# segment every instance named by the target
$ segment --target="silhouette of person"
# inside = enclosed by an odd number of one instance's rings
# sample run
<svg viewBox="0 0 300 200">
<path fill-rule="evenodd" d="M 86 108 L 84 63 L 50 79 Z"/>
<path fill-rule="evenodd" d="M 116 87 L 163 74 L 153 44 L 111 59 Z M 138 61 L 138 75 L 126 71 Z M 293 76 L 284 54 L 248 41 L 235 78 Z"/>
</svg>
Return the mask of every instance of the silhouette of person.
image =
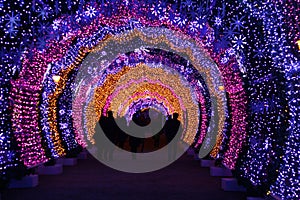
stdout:
<svg viewBox="0 0 300 200">
<path fill-rule="evenodd" d="M 148 115 L 144 112 L 142 112 L 138 119 L 139 121 L 142 125 L 143 126 L 144 126 L 148 123 L 147 120 L 148 120 L 146 115 Z M 141 147 L 141 152 L 144 152 L 145 138 L 144 139 L 145 133 L 143 132 L 141 132 L 141 136 L 142 138 L 140 139 Z"/>
<path fill-rule="evenodd" d="M 110 160 L 110 162 L 113 158 L 113 155 L 114 145 L 110 144 L 108 140 L 114 144 L 116 144 L 116 123 L 113 117 L 113 112 L 111 111 L 107 111 L 108 116 L 107 117 L 103 115 L 100 118 L 99 123 L 101 128 L 98 130 L 96 130 L 96 134 L 94 136 L 98 150 L 98 153 L 99 159 Z M 100 132 L 102 128 L 103 132 Z"/>
<path fill-rule="evenodd" d="M 172 139 L 171 132 L 170 134 L 171 127 L 172 123 L 171 125 L 172 116 L 170 114 L 169 116 L 168 114 L 167 119 L 163 127 L 162 132 L 165 134 L 166 138 L 168 144 Z"/>
<path fill-rule="evenodd" d="M 144 127 L 150 124 L 151 122 L 151 120 L 149 116 L 149 108 L 148 108 L 141 111 L 141 110 L 137 112 L 134 116 L 133 121 L 138 125 L 142 127 Z M 140 134 L 140 138 L 141 152 L 144 152 L 145 139 L 145 135 L 146 133 L 144 131 L 148 132 L 146 127 L 143 132 L 138 133 Z"/>
<path fill-rule="evenodd" d="M 124 116 L 119 119 L 118 118 L 119 124 L 121 127 L 118 126 L 116 127 L 117 139 L 118 146 L 123 149 L 124 147 L 124 145 L 128 137 L 128 135 L 122 130 L 125 129 L 126 129 L 127 123 L 126 119 Z"/>
<path fill-rule="evenodd" d="M 161 134 L 162 134 L 164 130 L 163 131 L 163 126 L 162 128 L 159 132 L 152 136 L 152 138 L 154 141 L 154 146 L 155 150 L 157 147 L 158 149 L 160 144 L 160 140 Z M 162 123 L 161 121 L 163 116 L 162 115 L 160 111 L 159 113 L 157 113 L 153 116 L 153 120 L 152 120 L 154 125 L 156 126 L 154 127 L 161 127 L 161 123 Z M 150 130 L 151 132 L 153 131 L 151 130 Z"/>
<path fill-rule="evenodd" d="M 107 120 L 107 124 L 105 125 L 107 128 L 107 132 L 105 132 L 105 133 L 107 137 L 114 145 L 108 145 L 107 144 L 107 148 L 108 146 L 107 151 L 110 162 L 113 158 L 113 154 L 114 146 L 115 145 L 117 145 L 117 137 L 116 139 L 117 133 L 117 127 L 118 127 L 115 121 L 113 116 L 113 112 L 112 111 L 108 111 L 107 113 L 108 115 Z"/>
<path fill-rule="evenodd" d="M 143 143 L 141 142 L 143 142 L 141 137 L 137 137 L 130 135 L 129 138 L 129 143 L 132 154 L 133 152 L 132 157 L 134 159 L 136 159 L 136 155 L 138 147 Z M 133 115 L 132 119 L 129 124 L 129 129 L 130 131 L 134 131 L 133 124 L 134 123 L 139 126 L 143 126 L 143 123 L 140 110 L 139 112 L 137 112 Z"/>
<path fill-rule="evenodd" d="M 101 160 L 106 159 L 105 157 L 106 155 L 106 145 L 104 131 L 107 131 L 105 126 L 107 119 L 108 118 L 103 115 L 102 114 L 98 122 L 98 123 L 95 128 L 95 133 L 93 137 L 96 143 L 97 149 L 97 158 Z"/>
<path fill-rule="evenodd" d="M 181 124 L 179 120 L 178 119 L 179 114 L 177 113 L 173 113 L 173 119 L 168 119 L 166 123 L 165 130 L 166 137 L 168 144 L 168 160 L 172 160 L 176 159 L 177 149 L 178 142 L 179 142 L 182 130 Z"/>
<path fill-rule="evenodd" d="M 156 134 L 152 137 L 154 141 L 154 148 L 159 148 L 160 140 L 160 134 L 158 133 Z"/>
</svg>

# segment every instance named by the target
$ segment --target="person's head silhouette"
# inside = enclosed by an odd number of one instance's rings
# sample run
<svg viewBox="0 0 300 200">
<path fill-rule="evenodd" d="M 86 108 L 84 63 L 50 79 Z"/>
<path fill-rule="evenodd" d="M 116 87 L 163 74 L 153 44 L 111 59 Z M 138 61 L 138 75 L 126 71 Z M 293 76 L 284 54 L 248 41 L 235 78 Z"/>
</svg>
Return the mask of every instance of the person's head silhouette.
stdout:
<svg viewBox="0 0 300 200">
<path fill-rule="evenodd" d="M 113 112 L 112 111 L 108 111 L 108 113 L 107 111 L 108 117 L 113 117 Z"/>
<path fill-rule="evenodd" d="M 177 113 L 173 113 L 173 119 L 178 119 L 179 114 Z"/>
</svg>

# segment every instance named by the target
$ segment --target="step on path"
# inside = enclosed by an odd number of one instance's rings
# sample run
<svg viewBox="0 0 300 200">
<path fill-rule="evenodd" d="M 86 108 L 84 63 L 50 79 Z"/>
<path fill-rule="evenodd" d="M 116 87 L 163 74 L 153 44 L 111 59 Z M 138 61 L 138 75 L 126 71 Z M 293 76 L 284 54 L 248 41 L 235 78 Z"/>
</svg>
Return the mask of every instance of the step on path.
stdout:
<svg viewBox="0 0 300 200">
<path fill-rule="evenodd" d="M 215 160 L 198 159 L 197 155 L 193 158 L 197 161 L 200 160 L 201 166 L 202 167 L 204 168 L 209 167 L 210 169 L 210 176 L 215 177 L 227 177 L 221 179 L 221 186 L 222 190 L 229 192 L 245 192 L 248 190 L 243 186 L 238 184 L 238 183 L 237 179 L 233 178 L 233 176 L 231 170 L 228 169 L 223 167 L 219 167 L 215 166 Z M 245 198 L 248 200 L 263 200 L 266 198 L 260 197 L 249 197 L 251 196 Z M 279 199 L 277 200 L 282 200 L 280 199 Z"/>
<path fill-rule="evenodd" d="M 39 182 L 39 176 L 35 174 L 33 175 L 24 176 L 22 179 L 19 180 L 15 179 L 10 180 L 10 182 L 8 188 L 11 189 L 16 189 L 29 188 L 33 188 L 37 186 L 38 186 Z"/>
</svg>

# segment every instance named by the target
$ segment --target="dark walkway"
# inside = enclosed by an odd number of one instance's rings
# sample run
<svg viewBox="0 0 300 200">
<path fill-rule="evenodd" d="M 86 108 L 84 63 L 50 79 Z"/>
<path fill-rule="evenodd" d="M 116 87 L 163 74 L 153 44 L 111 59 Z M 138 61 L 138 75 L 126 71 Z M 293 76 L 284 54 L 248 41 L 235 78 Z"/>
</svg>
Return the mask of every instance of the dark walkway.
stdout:
<svg viewBox="0 0 300 200">
<path fill-rule="evenodd" d="M 110 200 L 114 200 L 118 199 L 123 200 L 154 200 L 166 199 L 175 200 L 183 200 L 187 199 L 194 200 L 246 200 L 245 193 L 225 192 L 220 189 L 221 185 L 220 178 L 209 177 L 209 168 L 201 168 L 199 161 L 196 161 L 191 157 L 184 155 L 173 164 L 161 170 L 154 172 L 142 174 L 132 174 L 120 172 L 107 167 L 103 165 L 91 157 L 86 160 L 79 160 L 77 166 L 69 167 L 64 167 L 64 174 L 55 176 L 39 176 L 39 186 L 31 189 L 12 189 L 3 191 L 1 200 L 80 200 L 94 200 L 99 199 Z"/>
</svg>

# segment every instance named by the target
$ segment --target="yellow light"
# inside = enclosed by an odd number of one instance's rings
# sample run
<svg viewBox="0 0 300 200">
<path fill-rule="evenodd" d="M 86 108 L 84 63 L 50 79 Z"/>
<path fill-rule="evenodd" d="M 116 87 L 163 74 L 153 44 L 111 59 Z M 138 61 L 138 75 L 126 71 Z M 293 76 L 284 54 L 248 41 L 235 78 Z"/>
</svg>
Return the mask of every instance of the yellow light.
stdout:
<svg viewBox="0 0 300 200">
<path fill-rule="evenodd" d="M 52 77 L 54 82 L 57 83 L 58 83 L 61 77 L 59 75 L 55 75 Z"/>
<path fill-rule="evenodd" d="M 219 86 L 219 90 L 222 91 L 224 91 L 224 86 Z"/>
<path fill-rule="evenodd" d="M 296 42 L 298 44 L 298 48 L 300 51 L 300 39 Z"/>
</svg>

